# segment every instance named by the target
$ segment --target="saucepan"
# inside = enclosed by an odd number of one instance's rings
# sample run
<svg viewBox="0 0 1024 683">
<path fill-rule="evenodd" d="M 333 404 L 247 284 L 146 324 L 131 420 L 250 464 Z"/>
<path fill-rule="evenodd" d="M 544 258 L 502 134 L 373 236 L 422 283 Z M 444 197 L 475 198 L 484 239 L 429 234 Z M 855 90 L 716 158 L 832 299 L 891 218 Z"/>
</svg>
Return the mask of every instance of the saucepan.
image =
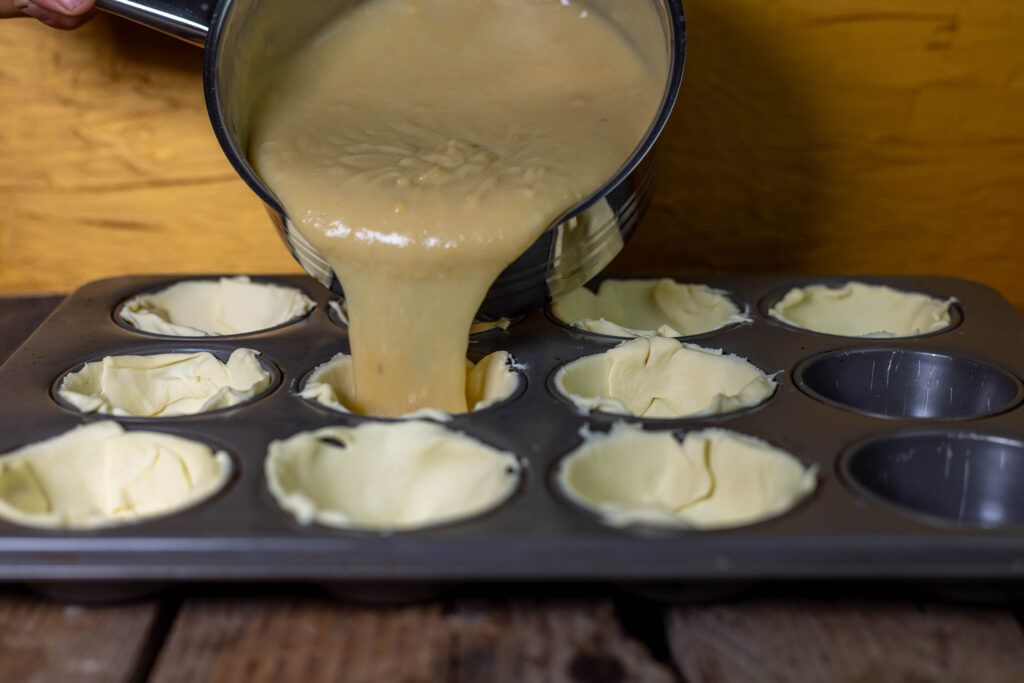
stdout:
<svg viewBox="0 0 1024 683">
<path fill-rule="evenodd" d="M 685 53 L 685 22 L 680 0 L 573 0 L 610 20 L 658 73 L 666 74 L 661 106 L 641 142 L 613 176 L 586 199 L 566 212 L 524 253 L 504 270 L 489 291 L 479 314 L 484 318 L 514 316 L 535 309 L 586 283 L 611 261 L 634 231 L 652 196 L 654 173 L 652 149 L 671 112 L 682 77 Z M 220 0 L 97 0 L 96 6 L 205 48 L 204 87 L 208 111 L 217 138 L 237 172 L 262 200 L 291 253 L 311 276 L 341 296 L 341 286 L 327 262 L 295 229 L 279 201 L 258 176 L 246 155 L 249 145 L 250 113 L 276 63 L 307 41 L 325 22 L 364 0 Z"/>
</svg>

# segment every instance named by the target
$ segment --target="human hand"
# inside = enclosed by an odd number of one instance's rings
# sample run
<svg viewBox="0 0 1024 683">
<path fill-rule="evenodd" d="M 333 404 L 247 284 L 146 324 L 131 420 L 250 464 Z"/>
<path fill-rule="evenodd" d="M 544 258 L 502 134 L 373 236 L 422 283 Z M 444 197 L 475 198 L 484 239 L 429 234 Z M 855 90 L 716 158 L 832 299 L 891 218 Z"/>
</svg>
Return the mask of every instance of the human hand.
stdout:
<svg viewBox="0 0 1024 683">
<path fill-rule="evenodd" d="M 65 29 L 75 28 L 89 20 L 93 14 L 93 6 L 94 0 L 0 0 L 0 18 L 27 16 L 35 18 L 43 23 L 56 28 Z"/>
</svg>

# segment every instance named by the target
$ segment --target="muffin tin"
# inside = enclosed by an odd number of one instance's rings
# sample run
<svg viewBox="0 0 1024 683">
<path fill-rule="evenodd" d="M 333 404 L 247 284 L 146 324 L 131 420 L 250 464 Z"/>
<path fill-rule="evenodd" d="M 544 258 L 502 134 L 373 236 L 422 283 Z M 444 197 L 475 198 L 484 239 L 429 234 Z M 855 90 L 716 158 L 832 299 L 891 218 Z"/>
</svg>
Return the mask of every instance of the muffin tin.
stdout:
<svg viewBox="0 0 1024 683">
<path fill-rule="evenodd" d="M 1023 318 L 993 290 L 964 280 L 933 277 L 876 277 L 856 279 L 957 300 L 953 327 L 941 332 L 900 340 L 840 338 L 791 328 L 766 317 L 765 309 L 790 286 L 845 282 L 845 278 L 729 275 L 680 278 L 722 288 L 751 313 L 752 321 L 699 336 L 699 344 L 739 355 L 768 372 L 779 372 L 777 393 L 761 406 L 729 415 L 673 420 L 635 420 L 649 429 L 684 431 L 714 426 L 760 438 L 819 468 L 818 489 L 796 508 L 774 519 L 737 529 L 702 531 L 609 527 L 565 500 L 551 479 L 555 463 L 581 442 L 581 428 L 604 431 L 619 417 L 579 414 L 550 390 L 549 376 L 565 362 L 607 349 L 618 341 L 566 328 L 538 310 L 506 329 L 472 337 L 471 360 L 503 348 L 521 365 L 526 387 L 508 402 L 473 414 L 455 415 L 448 425 L 520 457 L 525 467 L 520 490 L 498 508 L 470 520 L 388 535 L 300 525 L 271 500 L 262 471 L 268 443 L 304 430 L 371 419 L 338 413 L 297 397 L 298 382 L 313 368 L 348 347 L 346 330 L 328 318 L 329 293 L 306 276 L 258 278 L 298 287 L 317 302 L 316 310 L 297 322 L 255 334 L 197 339 L 158 337 L 131 331 L 115 323 L 112 312 L 129 296 L 170 285 L 181 277 L 124 277 L 94 282 L 73 293 L 0 369 L 0 452 L 59 434 L 81 423 L 106 418 L 80 414 L 54 401 L 51 388 L 66 371 L 103 355 L 205 349 L 220 355 L 240 346 L 256 349 L 276 376 L 271 390 L 248 404 L 201 415 L 152 419 L 117 418 L 126 428 L 169 432 L 222 448 L 231 455 L 238 471 L 224 490 L 198 507 L 147 522 L 90 531 L 46 531 L 0 522 L 0 579 L 103 588 L 103 597 L 125 597 L 163 582 L 190 580 L 301 580 L 345 587 L 384 582 L 384 597 L 418 587 L 470 580 L 608 580 L 631 584 L 708 586 L 762 579 L 914 578 L 921 579 L 1024 579 L 1024 327 Z"/>
</svg>

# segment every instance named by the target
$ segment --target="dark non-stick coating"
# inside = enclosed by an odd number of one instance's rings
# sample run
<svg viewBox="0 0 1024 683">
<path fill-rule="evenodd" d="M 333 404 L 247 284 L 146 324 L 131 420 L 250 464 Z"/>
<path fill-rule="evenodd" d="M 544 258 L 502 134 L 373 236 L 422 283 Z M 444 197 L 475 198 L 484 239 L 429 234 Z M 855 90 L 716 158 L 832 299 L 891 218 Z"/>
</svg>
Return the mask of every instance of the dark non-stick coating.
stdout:
<svg viewBox="0 0 1024 683">
<path fill-rule="evenodd" d="M 814 578 L 1024 579 L 1024 409 L 1019 408 L 1024 367 L 1024 319 L 994 291 L 976 283 L 940 277 L 875 277 L 859 279 L 957 300 L 957 325 L 946 332 L 902 340 L 851 339 L 800 331 L 765 317 L 766 307 L 790 286 L 822 282 L 840 284 L 845 278 L 735 275 L 676 278 L 722 288 L 750 311 L 753 321 L 699 337 L 694 342 L 745 357 L 764 371 L 778 373 L 779 390 L 758 408 L 711 418 L 640 422 L 648 429 L 688 430 L 716 426 L 759 437 L 819 468 L 819 490 L 786 515 L 743 528 L 702 532 L 611 528 L 561 498 L 549 475 L 557 460 L 581 442 L 580 429 L 608 430 L 614 418 L 580 415 L 552 393 L 547 379 L 562 363 L 610 348 L 618 341 L 569 330 L 538 310 L 505 331 L 476 336 L 469 347 L 473 360 L 503 348 L 523 367 L 526 389 L 506 405 L 452 419 L 450 427 L 517 454 L 526 465 L 523 486 L 511 500 L 479 518 L 391 536 L 300 525 L 278 508 L 265 488 L 263 462 L 269 441 L 330 424 L 355 424 L 366 418 L 340 414 L 296 397 L 297 382 L 313 367 L 348 347 L 346 331 L 328 319 L 328 293 L 308 278 L 297 276 L 263 278 L 299 287 L 317 302 L 316 311 L 298 322 L 266 332 L 225 338 L 179 339 L 139 334 L 114 323 L 113 310 L 127 297 L 184 279 L 179 277 L 124 277 L 91 283 L 69 297 L 0 370 L 0 453 L 100 418 L 82 415 L 56 403 L 49 390 L 58 376 L 85 361 L 111 354 L 200 348 L 225 351 L 241 346 L 255 349 L 282 374 L 278 387 L 257 401 L 209 415 L 123 422 L 128 429 L 154 429 L 197 439 L 228 450 L 239 470 L 228 487 L 209 501 L 181 513 L 122 527 L 82 532 L 44 531 L 0 522 L 0 580 L 134 583 L 188 580 L 306 580 L 343 587 L 369 581 L 396 586 L 475 580 L 611 580 L 625 583 L 712 582 Z M 874 385 L 888 381 L 898 397 Z"/>
</svg>

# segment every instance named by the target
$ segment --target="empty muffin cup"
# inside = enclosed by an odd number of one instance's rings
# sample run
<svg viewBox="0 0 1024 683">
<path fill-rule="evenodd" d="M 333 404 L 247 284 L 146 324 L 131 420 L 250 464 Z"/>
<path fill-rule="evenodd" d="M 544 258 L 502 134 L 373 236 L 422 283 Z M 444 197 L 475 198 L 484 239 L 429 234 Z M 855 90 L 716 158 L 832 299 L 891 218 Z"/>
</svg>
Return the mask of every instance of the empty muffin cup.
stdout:
<svg viewBox="0 0 1024 683">
<path fill-rule="evenodd" d="M 0 519 L 17 524 L 38 527 L 86 529 L 138 521 L 182 510 L 208 498 L 224 486 L 232 470 L 229 455 L 200 443 L 168 434 L 144 431 L 126 431 L 114 421 L 104 421 L 78 427 L 53 438 L 23 447 L 0 457 Z"/>
<path fill-rule="evenodd" d="M 563 366 L 553 375 L 553 389 L 568 400 L 584 415 L 590 411 L 647 418 L 668 418 L 693 417 L 727 413 L 757 405 L 768 399 L 775 391 L 776 381 L 743 358 L 661 337 L 629 340 L 604 353 L 586 356 Z"/>
<path fill-rule="evenodd" d="M 431 421 L 367 422 L 355 427 L 331 426 L 270 443 L 265 469 L 268 489 L 278 504 L 301 524 L 317 523 L 333 527 L 384 532 L 414 529 L 469 518 L 490 510 L 510 497 L 519 484 L 521 473 L 520 461 L 513 455 Z"/>
<path fill-rule="evenodd" d="M 521 386 L 523 381 L 510 355 L 504 351 L 498 351 L 488 355 L 475 364 L 467 360 L 466 397 L 470 412 L 481 410 L 498 404 L 511 398 Z M 328 361 L 314 368 L 303 382 L 299 395 L 308 400 L 341 412 L 352 412 L 354 388 L 353 362 L 351 356 L 339 352 Z M 423 408 L 401 417 L 405 418 L 426 417 L 448 421 L 452 415 L 439 409 Z"/>
<path fill-rule="evenodd" d="M 894 338 L 916 336 L 935 332 L 949 328 L 952 323 L 951 313 L 952 299 L 942 300 L 921 293 L 901 291 L 887 286 L 851 281 L 837 288 L 821 284 L 792 288 L 768 309 L 768 315 L 784 324 L 816 332 L 840 336 Z"/>
<path fill-rule="evenodd" d="M 842 477 L 858 494 L 893 507 L 901 512 L 933 522 L 986 527 L 1024 523 L 1024 442 L 1016 438 L 957 431 L 900 434 L 873 439 L 854 446 L 840 458 L 839 467 Z"/>
<path fill-rule="evenodd" d="M 116 314 L 117 319 L 128 327 L 153 334 L 189 337 L 220 336 L 246 334 L 274 328 L 299 319 L 306 315 L 315 305 L 311 299 L 298 289 L 265 282 L 254 282 L 247 276 L 222 277 L 218 280 L 184 280 L 156 292 L 139 294 L 130 298 L 119 307 Z"/>
<path fill-rule="evenodd" d="M 733 324 L 750 321 L 749 316 L 743 314 L 725 292 L 701 284 L 680 283 L 668 278 L 655 279 L 611 279 L 602 281 L 596 293 L 582 286 L 553 303 L 550 310 L 553 317 L 564 324 L 591 333 L 620 338 L 647 336 L 682 337 L 704 334 Z"/>
<path fill-rule="evenodd" d="M 80 370 L 67 373 L 60 382 L 56 395 L 59 400 L 82 412 L 120 416 L 152 418 L 199 414 L 245 403 L 265 392 L 272 384 L 272 375 L 261 363 L 255 350 L 241 348 L 233 351 L 225 363 L 208 351 L 139 355 L 122 355 L 108 356 L 99 361 L 86 363 Z"/>
<path fill-rule="evenodd" d="M 816 469 L 805 467 L 797 458 L 763 441 L 717 428 L 688 433 L 681 441 L 666 431 L 651 432 L 620 422 L 607 434 L 584 433 L 584 443 L 559 462 L 554 478 L 560 491 L 572 502 L 598 515 L 606 523 L 613 526 L 647 525 L 704 529 L 731 527 L 750 524 L 783 514 L 816 487 Z"/>
<path fill-rule="evenodd" d="M 954 419 L 977 418 L 1002 412 L 1018 404 L 1022 397 L 1022 383 L 1008 371 L 983 361 L 946 352 L 898 348 L 865 348 L 861 347 L 828 352 L 803 361 L 795 370 L 795 383 L 808 395 L 835 406 L 877 417 L 928 419 Z"/>
</svg>

